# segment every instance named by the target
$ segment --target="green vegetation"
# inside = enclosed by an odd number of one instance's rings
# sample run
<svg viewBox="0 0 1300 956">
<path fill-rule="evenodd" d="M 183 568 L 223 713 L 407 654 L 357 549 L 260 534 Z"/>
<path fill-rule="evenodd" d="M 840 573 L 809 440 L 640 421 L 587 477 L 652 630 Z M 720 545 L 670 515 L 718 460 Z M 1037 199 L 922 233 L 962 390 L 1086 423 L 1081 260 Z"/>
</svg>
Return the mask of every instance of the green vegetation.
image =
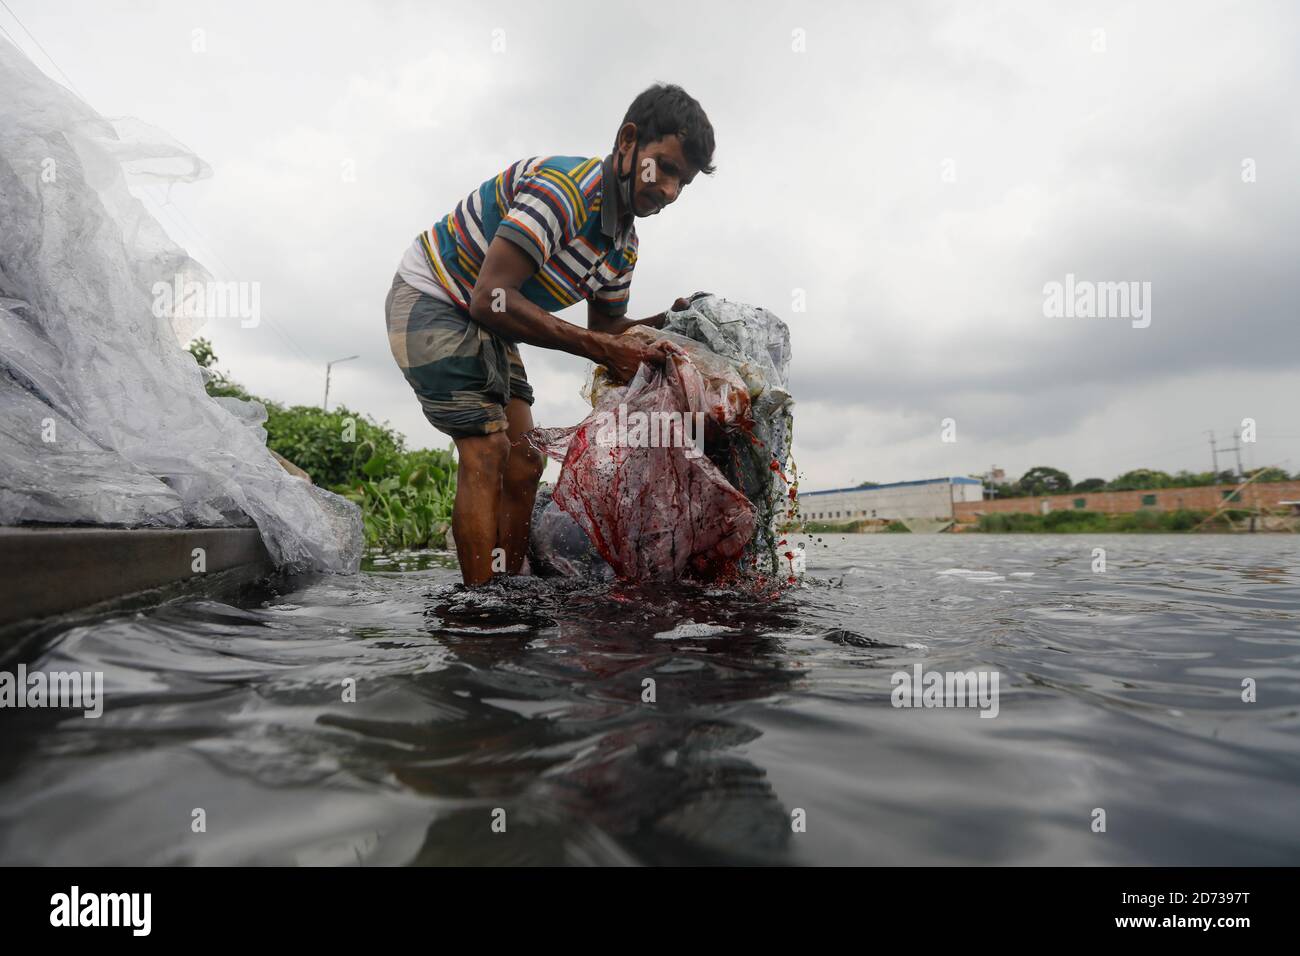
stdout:
<svg viewBox="0 0 1300 956">
<path fill-rule="evenodd" d="M 1094 477 L 1082 481 L 1075 484 L 1070 490 L 1074 492 L 1085 492 L 1105 490 L 1106 482 L 1103 478 Z"/>
<path fill-rule="evenodd" d="M 1190 472 L 1185 470 L 1172 474 L 1153 469 L 1142 468 L 1129 471 L 1108 482 L 1093 476 L 1072 485 L 1068 473 L 1046 466 L 1037 466 L 1028 470 L 1020 479 L 1007 483 L 991 483 L 987 486 L 994 491 L 996 498 L 1030 497 L 1043 495 L 1105 491 L 1152 490 L 1176 487 L 1198 487 L 1222 484 L 1237 484 L 1239 480 L 1234 472 Z M 1245 477 L 1264 482 L 1300 480 L 1300 472 L 1290 476 L 1283 468 L 1263 467 L 1245 472 Z"/>
<path fill-rule="evenodd" d="M 455 496 L 455 466 L 448 452 L 429 450 L 406 452 L 400 451 L 392 454 L 380 452 L 370 455 L 361 470 L 366 476 L 349 489 L 340 492 L 362 508 L 367 544 L 387 548 L 417 549 L 444 546 Z"/>
<path fill-rule="evenodd" d="M 979 515 L 977 527 L 973 530 L 990 533 L 1009 533 L 1039 531 L 1043 531 L 1042 517 L 1038 515 L 1017 513 L 993 513 Z"/>
<path fill-rule="evenodd" d="M 450 523 L 456 485 L 456 465 L 451 450 L 406 450 L 403 437 L 384 424 L 340 406 L 330 412 L 311 406 L 288 406 L 252 395 L 215 366 L 217 359 L 208 340 L 199 337 L 188 346 L 199 365 L 208 370 L 207 392 L 215 397 L 232 397 L 260 402 L 267 408 L 267 447 L 307 472 L 316 484 L 356 502 L 361 507 L 367 546 L 386 550 L 443 547 Z"/>
<path fill-rule="evenodd" d="M 266 427 L 269 447 L 307 472 L 316 484 L 333 490 L 339 486 L 353 487 L 360 476 L 386 475 L 401 469 L 398 460 L 404 453 L 403 439 L 387 427 L 341 406 L 330 412 L 311 406 L 285 406 L 259 399 L 266 405 L 268 413 Z M 386 470 L 375 472 L 370 462 L 383 462 Z"/>
<path fill-rule="evenodd" d="M 980 515 L 975 531 L 989 533 L 1022 533 L 1043 532 L 1066 533 L 1116 533 L 1133 532 L 1164 533 L 1189 531 L 1197 527 L 1212 513 L 1180 509 L 1164 512 L 1141 510 L 1132 513 L 1112 515 L 1085 510 L 1056 510 L 1046 514 L 996 513 Z M 1209 529 L 1228 529 L 1233 520 L 1239 520 L 1249 512 L 1230 510 L 1220 514 L 1205 526 Z"/>
<path fill-rule="evenodd" d="M 1046 466 L 1037 466 L 1027 471 L 1019 481 L 1019 485 L 1024 494 L 1032 496 L 1064 493 L 1071 490 L 1071 483 L 1069 475 L 1061 470 Z"/>
<path fill-rule="evenodd" d="M 779 529 L 784 533 L 800 533 L 819 534 L 842 533 L 856 533 L 862 530 L 862 524 L 857 521 L 843 521 L 837 522 L 809 520 L 801 523 L 797 521 L 784 523 Z"/>
<path fill-rule="evenodd" d="M 884 523 L 883 519 L 862 518 L 858 519 L 834 521 L 798 520 L 785 522 L 778 527 L 781 533 L 833 534 L 862 533 L 911 533 L 911 529 L 904 523 L 896 520 Z"/>
</svg>

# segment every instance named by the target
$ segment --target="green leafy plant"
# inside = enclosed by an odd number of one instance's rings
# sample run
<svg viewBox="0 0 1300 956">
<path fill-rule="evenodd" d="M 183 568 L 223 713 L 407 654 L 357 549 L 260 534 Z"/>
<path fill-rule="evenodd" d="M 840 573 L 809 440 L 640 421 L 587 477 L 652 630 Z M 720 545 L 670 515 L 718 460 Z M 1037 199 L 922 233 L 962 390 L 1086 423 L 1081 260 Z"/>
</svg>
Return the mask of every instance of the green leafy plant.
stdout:
<svg viewBox="0 0 1300 956">
<path fill-rule="evenodd" d="M 287 408 L 276 403 L 266 403 L 268 415 L 266 425 L 268 446 L 309 473 L 315 483 L 328 488 L 351 484 L 360 464 L 379 454 L 395 465 L 398 457 L 405 452 L 403 438 L 388 427 L 342 406 L 328 412 L 312 406 L 293 406 Z"/>
<path fill-rule="evenodd" d="M 418 549 L 443 546 L 450 522 L 455 496 L 455 468 L 450 453 L 430 450 L 392 454 L 376 449 L 371 445 L 358 477 L 344 495 L 362 508 L 367 545 L 388 549 Z"/>
</svg>

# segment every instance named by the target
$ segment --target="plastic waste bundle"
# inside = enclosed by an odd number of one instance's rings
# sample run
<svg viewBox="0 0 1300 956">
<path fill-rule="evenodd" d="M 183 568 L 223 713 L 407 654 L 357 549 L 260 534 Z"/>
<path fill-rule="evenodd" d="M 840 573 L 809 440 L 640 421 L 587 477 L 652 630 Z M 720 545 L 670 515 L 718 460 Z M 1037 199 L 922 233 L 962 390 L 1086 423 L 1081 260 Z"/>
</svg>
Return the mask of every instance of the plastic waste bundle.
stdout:
<svg viewBox="0 0 1300 956">
<path fill-rule="evenodd" d="M 155 315 L 154 285 L 212 278 L 170 239 L 127 188 L 128 179 L 158 183 L 191 181 L 211 173 L 201 160 L 162 132 L 132 120 L 108 121 L 46 76 L 12 45 L 0 37 L 0 524 L 43 523 L 160 527 L 256 525 L 277 565 L 352 572 L 358 565 L 363 538 L 357 506 L 285 472 L 265 446 L 261 407 L 232 409 L 206 395 L 199 365 L 178 343 L 196 331 L 170 315 Z"/>
<path fill-rule="evenodd" d="M 537 448 L 564 464 L 549 501 L 542 495 L 534 512 L 530 564 L 539 573 L 599 573 L 600 556 L 620 578 L 651 581 L 675 580 L 687 576 L 709 580 L 733 570 L 760 550 L 772 551 L 774 502 L 786 500 L 783 473 L 791 426 L 791 401 L 786 389 L 789 354 L 788 329 L 773 313 L 708 295 L 672 315 L 663 332 L 639 326 L 625 333 L 651 341 L 667 337 L 676 348 L 662 368 L 643 366 L 626 386 L 615 385 L 598 368 L 588 389 L 594 413 L 573 428 L 535 430 L 531 437 Z"/>
<path fill-rule="evenodd" d="M 750 396 L 752 426 L 747 440 L 733 433 L 722 435 L 726 445 L 718 456 L 726 477 L 754 504 L 758 512 L 755 535 L 749 550 L 755 558 L 767 557 L 770 571 L 778 568 L 776 524 L 785 516 L 790 498 L 790 485 L 786 475 L 792 437 L 794 402 L 787 388 L 791 351 L 787 324 L 769 310 L 710 295 L 693 301 L 688 308 L 670 313 L 664 330 L 704 344 L 714 354 L 730 362 Z"/>
</svg>

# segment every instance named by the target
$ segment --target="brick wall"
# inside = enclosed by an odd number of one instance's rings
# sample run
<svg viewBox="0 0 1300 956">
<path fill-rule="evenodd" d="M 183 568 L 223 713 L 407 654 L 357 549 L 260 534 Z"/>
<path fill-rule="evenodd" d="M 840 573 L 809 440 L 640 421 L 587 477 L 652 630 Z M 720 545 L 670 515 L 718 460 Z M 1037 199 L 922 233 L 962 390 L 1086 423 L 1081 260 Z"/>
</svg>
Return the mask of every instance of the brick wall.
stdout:
<svg viewBox="0 0 1300 956">
<path fill-rule="evenodd" d="M 988 500 L 980 502 L 959 502 L 954 505 L 954 516 L 960 522 L 976 522 L 979 514 L 1000 513 L 1043 513 L 1043 502 L 1047 502 L 1051 511 L 1076 509 L 1075 499 L 1083 499 L 1083 510 L 1112 514 L 1129 513 L 1142 509 L 1157 511 L 1172 511 L 1182 508 L 1199 511 L 1211 511 L 1222 505 L 1224 493 L 1232 491 L 1235 485 L 1220 485 L 1135 491 L 1082 492 L 1047 496 Z M 1235 505 L 1242 508 L 1277 507 L 1281 501 L 1300 501 L 1300 481 L 1251 484 L 1242 490 L 1240 502 Z"/>
</svg>

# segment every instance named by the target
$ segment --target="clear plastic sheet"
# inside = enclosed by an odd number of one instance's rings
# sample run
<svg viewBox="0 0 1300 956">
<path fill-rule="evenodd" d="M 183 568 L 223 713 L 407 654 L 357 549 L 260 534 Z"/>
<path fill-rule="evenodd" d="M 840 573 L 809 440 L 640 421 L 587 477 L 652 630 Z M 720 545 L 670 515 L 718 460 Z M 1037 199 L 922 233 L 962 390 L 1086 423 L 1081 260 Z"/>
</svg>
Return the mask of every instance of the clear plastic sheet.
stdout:
<svg viewBox="0 0 1300 956">
<path fill-rule="evenodd" d="M 540 572 L 581 573 L 592 566 L 591 557 L 574 538 L 572 524 L 583 531 L 593 549 L 625 580 L 666 581 L 688 576 L 709 580 L 733 571 L 757 548 L 771 549 L 770 501 L 784 500 L 785 487 L 781 477 L 788 449 L 791 400 L 785 389 L 789 355 L 788 330 L 772 313 L 709 296 L 674 314 L 663 332 L 639 326 L 624 334 L 651 340 L 668 338 L 676 349 L 663 368 L 642 366 L 627 386 L 614 385 L 598 368 L 590 386 L 593 414 L 573 428 L 535 430 L 532 443 L 563 465 L 551 502 L 541 504 L 535 511 L 531 565 Z M 649 439 L 636 431 L 639 414 L 651 422 Z"/>
<path fill-rule="evenodd" d="M 256 525 L 277 565 L 292 568 L 355 572 L 364 540 L 357 506 L 285 472 L 266 449 L 258 409 L 231 410 L 205 394 L 201 369 L 181 345 L 196 329 L 154 314 L 154 283 L 211 279 L 164 231 L 128 189 L 127 174 L 155 183 L 188 182 L 210 173 L 201 160 L 163 133 L 136 121 L 109 122 L 46 76 L 6 40 L 0 37 L 0 524 L 45 523 L 155 527 Z"/>
</svg>

